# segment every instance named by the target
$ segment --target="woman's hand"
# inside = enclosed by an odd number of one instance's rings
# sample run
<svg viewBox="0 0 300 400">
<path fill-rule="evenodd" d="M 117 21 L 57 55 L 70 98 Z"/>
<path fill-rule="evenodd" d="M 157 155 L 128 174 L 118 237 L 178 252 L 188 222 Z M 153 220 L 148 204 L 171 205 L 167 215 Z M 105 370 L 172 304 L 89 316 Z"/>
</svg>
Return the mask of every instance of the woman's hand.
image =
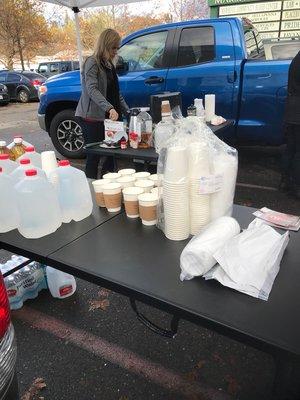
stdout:
<svg viewBox="0 0 300 400">
<path fill-rule="evenodd" d="M 115 109 L 110 109 L 109 112 L 109 119 L 111 119 L 113 121 L 117 121 L 119 117 L 119 116 Z"/>
</svg>

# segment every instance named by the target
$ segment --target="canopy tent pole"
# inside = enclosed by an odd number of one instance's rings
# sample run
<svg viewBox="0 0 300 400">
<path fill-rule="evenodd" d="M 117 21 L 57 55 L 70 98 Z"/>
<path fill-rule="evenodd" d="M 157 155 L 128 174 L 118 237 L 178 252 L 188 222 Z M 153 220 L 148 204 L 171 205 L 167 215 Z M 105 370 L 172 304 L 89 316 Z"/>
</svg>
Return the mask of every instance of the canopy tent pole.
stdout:
<svg viewBox="0 0 300 400">
<path fill-rule="evenodd" d="M 77 46 L 79 59 L 80 71 L 82 68 L 83 60 L 82 51 L 82 47 L 80 31 L 79 19 L 78 14 L 80 11 L 78 7 L 72 7 L 72 9 L 74 13 L 75 20 L 76 34 Z"/>
</svg>

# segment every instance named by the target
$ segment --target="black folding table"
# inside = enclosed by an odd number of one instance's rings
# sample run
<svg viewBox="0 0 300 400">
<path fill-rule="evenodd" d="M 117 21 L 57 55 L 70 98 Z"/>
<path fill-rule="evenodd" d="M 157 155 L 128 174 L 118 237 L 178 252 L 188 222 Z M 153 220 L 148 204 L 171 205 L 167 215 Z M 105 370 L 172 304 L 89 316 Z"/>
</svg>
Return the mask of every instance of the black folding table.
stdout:
<svg viewBox="0 0 300 400">
<path fill-rule="evenodd" d="M 214 281 L 205 281 L 201 278 L 182 283 L 179 279 L 179 257 L 187 241 L 176 242 L 168 240 L 156 227 L 144 227 L 139 220 L 128 219 L 124 212 L 111 216 L 101 209 L 95 209 L 93 221 L 86 225 L 88 219 L 75 224 L 64 225 L 55 233 L 45 238 L 34 240 L 28 240 L 21 238 L 16 231 L 0 235 L 0 247 L 9 250 L 46 264 L 129 297 L 132 305 L 140 320 L 155 332 L 171 337 L 176 334 L 179 318 L 185 319 L 270 353 L 274 356 L 277 364 L 277 372 L 272 400 L 295 400 L 300 398 L 300 389 L 290 384 L 293 379 L 299 377 L 300 335 L 299 309 L 300 303 L 300 234 L 292 232 L 290 241 L 281 264 L 281 269 L 276 279 L 268 302 L 259 300 L 224 287 Z M 136 301 L 141 301 L 167 312 L 173 316 L 170 331 L 164 330 L 154 325 L 138 311 Z M 234 215 L 243 228 L 253 219 L 251 207 L 234 206 Z M 77 230 L 71 233 L 71 225 Z"/>
<path fill-rule="evenodd" d="M 117 159 L 142 160 L 144 163 L 145 169 L 147 170 L 150 163 L 153 162 L 157 162 L 158 156 L 154 148 L 144 149 L 134 149 L 129 147 L 123 150 L 119 148 L 104 148 L 99 146 L 99 143 L 92 143 L 84 147 L 86 153 L 95 154 L 102 156 L 112 156 L 114 159 L 115 170 L 117 165 L 116 160 Z M 234 124 L 234 120 L 228 120 L 221 125 L 215 126 L 208 124 L 209 128 L 215 133 L 219 135 L 219 134 L 227 129 Z"/>
</svg>

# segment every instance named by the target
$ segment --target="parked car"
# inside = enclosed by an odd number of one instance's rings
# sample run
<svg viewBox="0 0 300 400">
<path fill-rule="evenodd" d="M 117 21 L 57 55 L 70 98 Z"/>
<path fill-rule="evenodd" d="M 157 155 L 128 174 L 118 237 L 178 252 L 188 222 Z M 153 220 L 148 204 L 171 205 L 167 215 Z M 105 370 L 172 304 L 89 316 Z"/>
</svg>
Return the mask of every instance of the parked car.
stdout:
<svg viewBox="0 0 300 400">
<path fill-rule="evenodd" d="M 300 37 L 294 37 L 292 38 L 281 38 L 267 39 L 263 41 L 265 52 L 266 60 L 280 60 L 293 59 L 300 50 Z"/>
<path fill-rule="evenodd" d="M 16 100 L 20 102 L 25 103 L 29 102 L 30 100 L 34 100 L 38 99 L 38 90 L 39 86 L 43 84 L 46 79 L 41 75 L 33 72 L 27 71 L 20 72 L 12 71 L 0 71 L 0 83 L 4 84 L 8 89 L 8 93 L 11 100 Z"/>
<path fill-rule="evenodd" d="M 10 99 L 8 93 L 8 89 L 6 85 L 0 83 L 0 105 L 5 105 L 9 103 Z"/>
<path fill-rule="evenodd" d="M 134 33 L 125 38 L 119 51 L 120 59 L 118 70 L 121 91 L 130 107 L 149 106 L 151 95 L 167 91 L 175 92 L 180 91 L 182 95 L 183 114 L 186 114 L 187 107 L 192 103 L 194 98 L 204 98 L 205 94 L 212 93 L 216 94 L 216 113 L 236 122 L 234 126 L 226 131 L 225 140 L 236 143 L 280 145 L 284 140 L 282 129 L 284 106 L 287 90 L 288 71 L 290 60 L 266 60 L 263 43 L 256 28 L 248 21 L 238 18 L 229 18 L 197 20 L 155 26 Z M 74 115 L 81 91 L 79 71 L 73 71 L 50 79 L 40 87 L 41 96 L 38 117 L 41 128 L 48 132 L 57 150 L 67 158 L 83 156 L 83 142 L 80 125 Z"/>
<path fill-rule="evenodd" d="M 1 272 L 0 273 L 0 400 L 19 400 L 18 385 L 15 368 L 17 355 L 17 349 L 14 330 L 10 317 L 10 312 L 9 303 L 6 290 Z"/>
<path fill-rule="evenodd" d="M 47 78 L 54 75 L 75 70 L 79 70 L 79 61 L 57 61 L 53 62 L 44 62 L 39 64 L 37 71 L 39 73 Z"/>
</svg>

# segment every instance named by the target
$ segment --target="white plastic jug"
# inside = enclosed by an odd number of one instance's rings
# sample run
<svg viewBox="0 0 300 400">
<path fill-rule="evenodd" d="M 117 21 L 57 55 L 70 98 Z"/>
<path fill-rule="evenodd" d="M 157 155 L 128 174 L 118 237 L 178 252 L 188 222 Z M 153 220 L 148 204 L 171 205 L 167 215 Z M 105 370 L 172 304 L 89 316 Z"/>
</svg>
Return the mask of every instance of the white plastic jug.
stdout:
<svg viewBox="0 0 300 400">
<path fill-rule="evenodd" d="M 38 168 L 41 169 L 42 167 L 41 155 L 35 151 L 35 147 L 33 146 L 28 146 L 27 148 L 26 146 L 25 152 L 19 159 L 19 160 L 24 159 L 30 159 L 31 163 L 33 166 Z"/>
<path fill-rule="evenodd" d="M 0 167 L 0 233 L 8 232 L 9 231 L 18 228 L 20 220 L 17 202 L 17 194 L 15 190 L 13 185 L 13 181 L 10 176 L 9 176 L 3 172 L 2 167 Z"/>
<path fill-rule="evenodd" d="M 36 169 L 26 170 L 25 173 L 26 177 L 15 185 L 20 216 L 20 225 L 18 229 L 23 236 L 27 238 L 38 238 L 54 232 L 61 226 L 61 213 L 56 192 L 54 188 L 48 180 L 38 177 Z"/>
<path fill-rule="evenodd" d="M 18 164 L 15 162 L 9 159 L 9 155 L 7 154 L 0 154 L 0 167 L 2 167 L 4 173 L 8 174 L 8 175 L 18 167 Z"/>
<path fill-rule="evenodd" d="M 19 165 L 10 175 L 14 182 L 14 184 L 16 184 L 25 178 L 25 171 L 33 168 L 30 159 L 26 158 L 22 159 L 20 157 L 19 161 Z M 47 179 L 45 173 L 42 169 L 35 167 L 37 171 L 37 176 Z"/>
<path fill-rule="evenodd" d="M 92 213 L 93 205 L 90 188 L 84 172 L 71 166 L 69 160 L 63 160 L 59 162 L 59 167 L 50 174 L 49 177 L 50 182 L 55 182 L 54 185 L 57 191 L 62 214 L 62 222 L 67 223 L 72 220 L 79 221 L 87 217 Z"/>
<path fill-rule="evenodd" d="M 75 278 L 71 275 L 57 270 L 51 267 L 47 266 L 46 269 L 46 273 L 48 285 L 50 291 L 52 296 L 56 298 L 62 299 L 71 296 L 76 290 L 76 283 Z"/>
</svg>

